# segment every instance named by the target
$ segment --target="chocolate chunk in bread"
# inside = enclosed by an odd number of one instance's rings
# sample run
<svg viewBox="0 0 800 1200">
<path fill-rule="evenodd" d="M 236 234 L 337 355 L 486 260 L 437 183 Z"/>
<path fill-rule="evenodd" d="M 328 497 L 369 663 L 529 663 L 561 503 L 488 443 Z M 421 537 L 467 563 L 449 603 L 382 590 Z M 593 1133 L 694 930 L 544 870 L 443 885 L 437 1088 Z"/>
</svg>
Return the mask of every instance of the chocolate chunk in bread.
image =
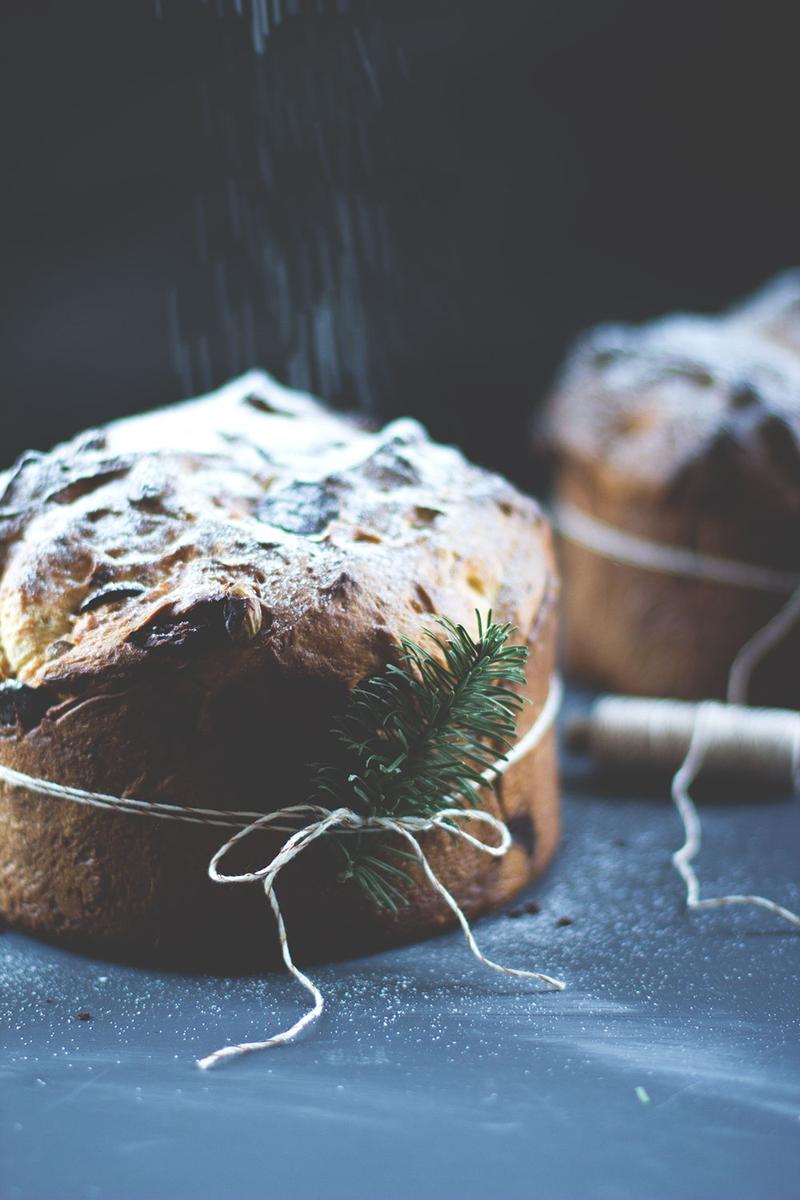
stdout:
<svg viewBox="0 0 800 1200">
<path fill-rule="evenodd" d="M 44 688 L 34 688 L 12 679 L 0 682 L 0 729 L 18 729 L 23 732 L 27 732 L 39 724 L 45 714 L 55 701 L 53 695 Z"/>
</svg>

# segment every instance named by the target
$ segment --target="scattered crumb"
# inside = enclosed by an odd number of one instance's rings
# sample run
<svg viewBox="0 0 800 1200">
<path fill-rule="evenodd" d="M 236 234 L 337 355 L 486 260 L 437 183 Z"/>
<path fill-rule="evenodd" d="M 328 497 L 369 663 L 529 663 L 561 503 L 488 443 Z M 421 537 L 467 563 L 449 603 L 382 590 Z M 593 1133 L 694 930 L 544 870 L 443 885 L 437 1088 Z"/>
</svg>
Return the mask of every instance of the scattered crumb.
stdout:
<svg viewBox="0 0 800 1200">
<path fill-rule="evenodd" d="M 75 1019 L 82 1021 L 88 1021 L 92 1019 L 92 1014 L 87 1010 L 79 1010 L 75 1015 Z"/>
<path fill-rule="evenodd" d="M 574 923 L 574 918 L 565 915 L 558 918 L 556 922 L 556 927 L 563 927 L 568 926 Z"/>
<path fill-rule="evenodd" d="M 541 906 L 536 900 L 531 900 L 522 905 L 506 910 L 505 915 L 511 918 L 516 919 L 526 915 L 535 915 L 541 912 Z"/>
<path fill-rule="evenodd" d="M 651 1099 L 645 1088 L 641 1086 L 637 1086 L 635 1089 L 635 1094 L 638 1100 L 643 1105 L 651 1104 Z"/>
</svg>

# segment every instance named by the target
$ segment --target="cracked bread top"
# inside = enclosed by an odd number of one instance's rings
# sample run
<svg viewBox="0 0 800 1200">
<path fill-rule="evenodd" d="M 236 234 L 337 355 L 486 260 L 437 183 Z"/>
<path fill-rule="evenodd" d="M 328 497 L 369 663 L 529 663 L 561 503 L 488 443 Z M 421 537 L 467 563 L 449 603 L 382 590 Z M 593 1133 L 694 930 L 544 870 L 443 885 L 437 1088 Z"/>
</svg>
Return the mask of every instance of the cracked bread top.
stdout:
<svg viewBox="0 0 800 1200">
<path fill-rule="evenodd" d="M 800 356 L 800 269 L 794 269 L 782 272 L 729 312 L 731 320 L 743 328 L 756 333 Z"/>
<path fill-rule="evenodd" d="M 587 466 L 602 485 L 620 495 L 637 495 L 678 505 L 692 505 L 733 515 L 774 514 L 789 518 L 800 517 L 800 294 L 796 275 L 787 275 L 744 305 L 718 317 L 677 315 L 640 326 L 607 325 L 594 330 L 580 340 L 559 377 L 546 416 L 546 439 L 560 458 Z"/>
<path fill-rule="evenodd" d="M 269 671 L 324 680 L 348 688 L 385 663 L 400 635 L 418 638 L 437 613 L 472 626 L 476 608 L 515 625 L 526 640 L 555 578 L 548 528 L 538 506 L 501 478 L 468 463 L 457 450 L 433 443 L 418 423 L 401 419 L 374 433 L 254 371 L 213 395 L 107 425 L 45 453 L 26 453 L 0 480 L 0 693 L 0 726 L 33 724 L 53 703 L 121 689 L 149 673 L 185 673 L 206 690 L 241 674 Z"/>
</svg>

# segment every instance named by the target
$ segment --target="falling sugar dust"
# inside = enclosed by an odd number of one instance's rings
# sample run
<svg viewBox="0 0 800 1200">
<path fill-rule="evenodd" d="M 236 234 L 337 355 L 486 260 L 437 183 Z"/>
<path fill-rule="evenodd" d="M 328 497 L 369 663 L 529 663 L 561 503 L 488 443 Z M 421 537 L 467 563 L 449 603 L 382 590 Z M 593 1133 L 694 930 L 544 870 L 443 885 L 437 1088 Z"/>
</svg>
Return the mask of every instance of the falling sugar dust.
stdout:
<svg viewBox="0 0 800 1200">
<path fill-rule="evenodd" d="M 221 61 L 198 82 L 197 114 L 208 142 L 214 172 L 199 184 L 185 224 L 194 246 L 188 275 L 166 289 L 165 306 L 171 364 L 183 395 L 196 394 L 265 361 L 289 385 L 319 394 L 329 401 L 368 409 L 390 369 L 385 355 L 403 342 L 400 313 L 407 302 L 401 253 L 390 231 L 379 179 L 388 155 L 373 118 L 381 103 L 378 79 L 388 78 L 396 89 L 404 81 L 403 60 L 380 31 L 343 20 L 349 9 L 348 0 L 320 0 L 301 14 L 300 0 L 255 0 L 229 4 L 205 5 L 220 26 Z M 169 0 L 156 0 L 156 16 L 169 20 Z"/>
</svg>

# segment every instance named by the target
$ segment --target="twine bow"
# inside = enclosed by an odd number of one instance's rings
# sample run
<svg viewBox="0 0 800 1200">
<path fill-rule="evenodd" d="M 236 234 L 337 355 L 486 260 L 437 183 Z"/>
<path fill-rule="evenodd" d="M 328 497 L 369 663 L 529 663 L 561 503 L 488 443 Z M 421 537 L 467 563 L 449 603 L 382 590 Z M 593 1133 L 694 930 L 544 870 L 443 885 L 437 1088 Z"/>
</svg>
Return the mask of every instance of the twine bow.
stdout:
<svg viewBox="0 0 800 1200">
<path fill-rule="evenodd" d="M 236 830 L 214 854 L 207 869 L 211 881 L 223 884 L 261 883 L 276 919 L 283 960 L 290 973 L 313 997 L 313 1006 L 292 1026 L 266 1040 L 227 1046 L 197 1061 L 204 1070 L 228 1059 L 287 1043 L 320 1016 L 325 1002 L 314 982 L 295 965 L 289 948 L 287 934 L 275 887 L 279 873 L 314 841 L 334 831 L 338 834 L 394 834 L 407 841 L 426 878 L 456 916 L 472 953 L 483 965 L 506 975 L 539 980 L 560 991 L 567 985 L 543 973 L 502 966 L 484 955 L 477 944 L 467 918 L 453 896 L 436 876 L 417 838 L 420 834 L 443 830 L 493 857 L 503 858 L 513 841 L 506 823 L 482 809 L 454 807 L 452 798 L 443 797 L 443 807 L 430 817 L 364 816 L 347 807 L 332 809 L 312 803 L 289 806 L 267 814 L 182 806 L 91 791 L 27 775 L 0 762 L 0 780 L 13 787 L 81 804 L 144 816 Z M 543 708 L 524 736 L 480 776 L 486 786 L 496 782 L 508 769 L 536 749 L 553 724 L 561 702 L 562 688 L 559 676 L 552 677 Z M 225 874 L 218 868 L 232 848 L 255 832 L 267 829 L 289 835 L 281 848 L 263 868 L 238 874 Z M 462 822 L 478 822 L 498 833 L 498 844 L 486 844 L 463 827 Z M 306 824 L 296 824 L 305 817 Z"/>
<path fill-rule="evenodd" d="M 511 832 L 503 821 L 482 809 L 455 807 L 443 797 L 443 807 L 430 817 L 364 816 L 347 807 L 332 809 L 308 802 L 261 815 L 231 836 L 214 854 L 207 869 L 211 881 L 223 884 L 261 883 L 275 916 L 283 960 L 290 973 L 310 994 L 314 1003 L 295 1024 L 263 1041 L 228 1045 L 198 1060 L 198 1065 L 205 1070 L 229 1059 L 290 1042 L 323 1013 L 324 999 L 316 984 L 296 966 L 291 955 L 285 925 L 275 888 L 279 873 L 314 841 L 335 831 L 339 834 L 394 834 L 406 840 L 427 879 L 457 918 L 471 952 L 483 965 L 502 974 L 538 980 L 559 991 L 565 988 L 564 982 L 542 973 L 503 966 L 486 957 L 478 946 L 468 920 L 460 906 L 435 873 L 418 840 L 420 834 L 443 830 L 495 858 L 503 858 L 512 844 Z M 482 773 L 484 783 L 489 785 L 538 746 L 554 720 L 560 706 L 562 690 L 558 676 L 552 678 L 544 706 L 530 728 L 502 759 Z M 268 864 L 258 870 L 228 875 L 219 870 L 220 864 L 234 846 L 254 832 L 271 827 L 273 832 L 289 832 L 289 837 Z M 463 822 L 483 823 L 499 835 L 498 844 L 485 843 L 463 827 Z M 296 829 L 296 822 L 305 817 L 308 821 Z"/>
<path fill-rule="evenodd" d="M 363 817 L 348 807 L 330 809 L 312 804 L 301 804 L 264 815 L 229 838 L 212 857 L 207 873 L 214 882 L 226 884 L 261 882 L 276 919 L 283 960 L 291 974 L 311 995 L 314 1004 L 292 1026 L 262 1041 L 229 1045 L 199 1060 L 198 1065 L 205 1070 L 231 1058 L 287 1043 L 316 1021 L 323 1011 L 324 999 L 317 985 L 297 967 L 291 955 L 284 921 L 275 889 L 278 874 L 314 841 L 336 830 L 341 833 L 395 833 L 408 843 L 430 884 L 452 910 L 461 926 L 470 950 L 482 964 L 503 974 L 538 980 L 563 991 L 564 983 L 543 973 L 503 966 L 486 957 L 477 944 L 466 916 L 453 896 L 437 877 L 420 844 L 417 835 L 442 829 L 495 858 L 504 857 L 513 839 L 505 823 L 489 813 L 479 809 L 443 808 L 430 818 L 374 816 Z M 219 871 L 219 864 L 235 845 L 257 830 L 271 825 L 276 829 L 286 829 L 277 822 L 295 819 L 305 814 L 313 819 L 293 833 L 267 865 L 254 871 L 229 875 Z M 488 826 L 500 835 L 498 845 L 486 844 L 460 825 L 458 821 L 473 821 Z"/>
</svg>

